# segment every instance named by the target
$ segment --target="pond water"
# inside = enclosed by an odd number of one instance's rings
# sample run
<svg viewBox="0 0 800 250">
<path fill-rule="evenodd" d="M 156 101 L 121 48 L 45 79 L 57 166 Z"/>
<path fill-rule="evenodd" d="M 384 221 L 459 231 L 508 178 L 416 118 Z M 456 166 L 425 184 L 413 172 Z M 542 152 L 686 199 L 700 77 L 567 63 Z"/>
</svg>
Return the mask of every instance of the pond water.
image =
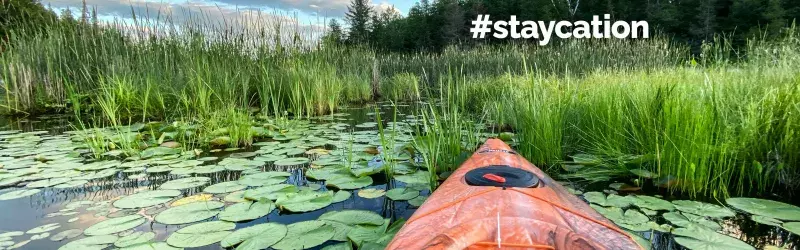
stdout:
<svg viewBox="0 0 800 250">
<path fill-rule="evenodd" d="M 209 205 L 224 203 L 226 210 L 249 193 L 245 190 L 260 190 L 259 183 L 240 182 L 244 176 L 267 172 L 287 174 L 260 178 L 255 181 L 282 183 L 300 187 L 284 193 L 272 193 L 286 209 L 273 209 L 253 220 L 236 220 L 235 229 L 227 228 L 201 234 L 210 235 L 220 231 L 232 231 L 270 222 L 287 225 L 298 222 L 316 220 L 329 211 L 366 210 L 392 221 L 408 219 L 417 207 L 412 205 L 431 193 L 418 178 L 428 172 L 414 164 L 418 157 L 403 154 L 401 149 L 396 155 L 405 168 L 390 179 L 383 173 L 368 174 L 374 169 L 381 167 L 384 161 L 377 156 L 361 153 L 348 161 L 357 164 L 364 175 L 352 177 L 333 186 L 323 180 L 315 180 L 306 176 L 326 176 L 332 173 L 321 171 L 343 161 L 351 150 L 372 148 L 384 150 L 380 143 L 374 116 L 375 107 L 343 109 L 341 114 L 281 128 L 286 134 L 277 141 L 269 139 L 248 148 L 206 152 L 199 155 L 184 152 L 128 161 L 110 155 L 101 160 L 91 160 L 83 141 L 70 139 L 76 137 L 68 117 L 51 116 L 26 119 L 0 118 L 0 160 L 0 195 L 27 190 L 38 190 L 14 199 L 0 200 L 0 249 L 15 247 L 22 249 L 111 249 L 115 240 L 92 237 L 97 242 L 66 245 L 71 242 L 91 237 L 79 234 L 100 222 L 116 218 L 129 218 L 133 221 L 100 228 L 102 232 L 111 232 L 119 237 L 153 232 L 152 242 L 164 242 L 178 230 L 200 222 L 218 221 L 221 216 L 216 213 L 205 216 L 194 212 L 176 212 L 177 216 L 166 218 L 164 211 L 172 210 L 175 201 L 185 197 L 202 197 L 198 203 Z M 733 217 L 717 220 L 720 232 L 760 248 L 770 245 L 783 246 L 790 250 L 798 246 L 797 236 L 777 227 L 756 223 L 747 214 L 739 213 Z M 161 202 L 155 201 L 153 205 L 131 208 L 118 201 L 129 196 L 163 189 L 177 190 L 177 195 L 170 195 Z M 389 124 L 403 128 L 397 139 L 397 147 L 407 144 L 413 139 L 411 125 L 419 123 L 419 117 L 412 115 L 413 107 L 399 107 L 397 116 L 400 123 Z M 386 190 L 405 187 L 419 193 L 410 202 L 407 198 L 392 200 L 379 191 L 373 199 L 367 192 L 360 194 L 360 190 Z M 654 249 L 681 249 L 670 233 L 640 233 L 652 241 Z M 307 164 L 275 164 L 275 159 L 300 158 L 314 148 L 324 148 L 322 156 L 311 156 L 311 161 L 327 166 L 310 168 Z M 206 196 L 195 196 L 208 193 L 207 187 L 218 183 L 231 183 L 231 192 L 222 191 Z M 608 183 L 586 186 L 570 185 L 585 192 L 596 191 L 611 193 Z M 636 190 L 639 195 L 666 195 L 658 189 Z M 338 245 L 341 241 L 329 240 L 312 248 L 317 249 Z M 220 242 L 191 249 L 221 249 Z M 650 219 L 657 224 L 669 224 L 660 214 Z M 309 199 L 297 198 L 293 193 L 304 193 L 315 196 Z M 394 109 L 382 104 L 381 112 L 391 115 Z M 164 221 L 192 222 L 184 225 L 166 225 Z M 198 176 L 202 178 L 184 183 L 186 176 Z M 372 229 L 376 226 L 349 225 L 349 229 L 360 227 Z M 350 193 L 345 200 L 339 201 L 340 192 Z M 325 234 L 329 232 L 308 231 L 307 234 Z M 148 196 L 134 202 L 145 202 L 152 197 Z M 291 212 L 286 210 L 314 210 L 307 212 Z M 145 243 L 151 237 L 143 235 Z M 372 180 L 365 182 L 364 176 Z"/>
</svg>

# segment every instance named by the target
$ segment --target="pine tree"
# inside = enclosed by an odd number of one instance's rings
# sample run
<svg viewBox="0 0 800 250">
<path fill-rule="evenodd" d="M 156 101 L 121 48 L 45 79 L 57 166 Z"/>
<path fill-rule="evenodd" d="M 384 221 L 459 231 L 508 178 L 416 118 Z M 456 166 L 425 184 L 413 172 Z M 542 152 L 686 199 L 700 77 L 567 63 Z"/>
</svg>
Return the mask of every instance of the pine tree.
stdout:
<svg viewBox="0 0 800 250">
<path fill-rule="evenodd" d="M 347 41 L 351 44 L 364 44 L 368 42 L 370 30 L 369 31 L 371 15 L 373 11 L 368 0 L 352 0 L 352 1 L 345 16 L 346 21 L 350 27 Z"/>
<path fill-rule="evenodd" d="M 332 19 L 329 23 L 327 34 L 323 37 L 322 41 L 324 47 L 332 47 L 341 45 L 343 41 L 342 42 L 343 36 L 343 32 L 342 28 L 336 19 Z"/>
</svg>

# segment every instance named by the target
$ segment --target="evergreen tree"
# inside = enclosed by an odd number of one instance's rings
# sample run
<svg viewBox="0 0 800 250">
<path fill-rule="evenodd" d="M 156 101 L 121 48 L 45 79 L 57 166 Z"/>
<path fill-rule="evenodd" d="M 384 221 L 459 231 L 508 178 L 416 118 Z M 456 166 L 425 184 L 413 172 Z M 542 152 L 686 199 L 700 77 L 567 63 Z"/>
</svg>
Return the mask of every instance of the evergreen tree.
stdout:
<svg viewBox="0 0 800 250">
<path fill-rule="evenodd" d="M 373 11 L 368 0 L 352 0 L 347 12 L 345 18 L 349 26 L 349 32 L 347 40 L 349 44 L 366 44 L 369 40 L 369 33 L 370 21 Z"/>
<path fill-rule="evenodd" d="M 343 36 L 344 36 L 342 28 L 336 19 L 332 19 L 329 23 L 328 30 L 326 34 L 322 39 L 323 45 L 325 47 L 332 47 L 341 45 L 343 42 Z"/>
</svg>

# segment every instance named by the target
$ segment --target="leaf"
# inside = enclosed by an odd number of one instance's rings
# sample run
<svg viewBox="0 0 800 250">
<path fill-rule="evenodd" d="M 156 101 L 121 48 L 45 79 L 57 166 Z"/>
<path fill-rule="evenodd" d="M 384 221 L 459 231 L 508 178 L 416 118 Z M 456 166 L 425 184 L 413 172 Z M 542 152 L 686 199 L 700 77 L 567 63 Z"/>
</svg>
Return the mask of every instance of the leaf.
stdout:
<svg viewBox="0 0 800 250">
<path fill-rule="evenodd" d="M 332 221 L 342 223 L 353 226 L 356 225 L 382 225 L 384 222 L 384 218 L 380 215 L 374 212 L 365 210 L 345 210 L 341 211 L 330 211 L 323 214 L 319 217 L 319 220 L 328 221 Z"/>
<path fill-rule="evenodd" d="M 773 226 L 780 227 L 782 223 L 782 222 L 774 218 L 758 215 L 751 215 L 751 220 L 758 223 Z"/>
<path fill-rule="evenodd" d="M 278 184 L 276 185 L 271 185 L 245 191 L 243 196 L 247 199 L 257 201 L 263 199 L 276 200 L 280 197 L 283 197 L 289 194 L 299 192 L 296 186 L 288 184 Z"/>
<path fill-rule="evenodd" d="M 197 202 L 205 201 L 209 201 L 213 199 L 214 197 L 213 195 L 209 194 L 199 194 L 187 197 L 178 200 L 170 204 L 170 206 L 174 207 L 192 203 Z"/>
<path fill-rule="evenodd" d="M 285 225 L 274 223 L 264 223 L 241 229 L 238 230 L 230 234 L 222 240 L 220 244 L 224 249 L 235 245 L 240 244 L 236 249 L 242 250 L 243 249 L 266 249 L 283 239 L 287 232 L 287 228 Z"/>
<path fill-rule="evenodd" d="M 169 245 L 165 242 L 147 242 L 149 243 L 144 243 L 130 246 L 128 247 L 121 248 L 118 250 L 183 250 L 183 248 L 177 248 Z"/>
<path fill-rule="evenodd" d="M 385 190 L 370 188 L 368 189 L 363 189 L 358 191 L 358 196 L 362 197 L 363 198 L 372 199 L 384 196 L 387 192 Z"/>
<path fill-rule="evenodd" d="M 781 227 L 788 231 L 797 235 L 800 235 L 800 222 L 786 222 L 788 223 L 784 223 Z"/>
<path fill-rule="evenodd" d="M 408 201 L 408 203 L 412 206 L 416 207 L 420 207 L 425 201 L 428 197 L 429 196 L 419 196 L 415 198 Z"/>
<path fill-rule="evenodd" d="M 202 191 L 213 194 L 218 194 L 229 193 L 242 190 L 248 187 L 247 186 L 241 184 L 237 181 L 228 181 L 230 182 L 226 182 L 218 183 L 207 187 Z"/>
<path fill-rule="evenodd" d="M 351 190 L 356 189 L 362 188 L 370 185 L 373 183 L 373 179 L 371 177 L 367 176 L 357 178 L 352 176 L 341 176 L 334 179 L 330 179 L 326 181 L 326 185 L 329 186 L 335 187 L 339 189 Z"/>
<path fill-rule="evenodd" d="M 55 241 L 61 241 L 67 239 L 71 239 L 79 236 L 83 234 L 83 230 L 79 229 L 72 229 L 64 231 L 54 235 L 50 238 L 50 240 Z"/>
<path fill-rule="evenodd" d="M 95 236 L 84 238 L 70 242 L 63 246 L 58 249 L 61 250 L 82 250 L 95 249 L 99 250 L 107 248 L 111 244 L 117 241 L 119 237 L 114 235 L 103 235 L 101 236 Z"/>
<path fill-rule="evenodd" d="M 194 188 L 205 185 L 212 180 L 208 177 L 189 177 L 187 178 L 183 178 L 169 181 L 161 185 L 158 189 L 167 190 L 181 190 Z"/>
<path fill-rule="evenodd" d="M 140 158 L 142 159 L 146 159 L 158 156 L 161 156 L 179 154 L 182 150 L 175 148 L 163 147 L 157 146 L 159 147 L 154 147 L 148 148 L 144 150 L 140 153 Z"/>
<path fill-rule="evenodd" d="M 664 219 L 677 226 L 682 227 L 704 227 L 710 229 L 714 231 L 718 231 L 723 228 L 717 223 L 696 215 L 688 214 L 673 212 L 669 212 L 662 215 Z"/>
<path fill-rule="evenodd" d="M 329 245 L 321 249 L 324 250 L 353 250 L 352 244 L 349 242 L 344 242 L 336 244 L 332 245 Z"/>
<path fill-rule="evenodd" d="M 229 194 L 224 197 L 223 199 L 225 202 L 229 202 L 233 203 L 244 202 L 248 200 L 244 198 L 245 191 L 238 191 Z"/>
<path fill-rule="evenodd" d="M 677 200 L 672 202 L 677 210 L 687 213 L 709 217 L 721 218 L 726 217 L 731 217 L 735 216 L 735 213 L 729 209 L 724 207 L 712 204 L 702 202 L 686 200 Z"/>
<path fill-rule="evenodd" d="M 220 212 L 218 208 L 224 207 L 224 203 L 213 201 L 206 202 L 198 202 L 170 208 L 160 213 L 155 217 L 155 221 L 164 224 L 170 225 L 191 223 L 207 219 L 215 216 Z"/>
<path fill-rule="evenodd" d="M 52 224 L 48 224 L 33 228 L 27 231 L 26 234 L 38 234 L 51 231 L 61 227 L 58 223 L 50 223 Z"/>
<path fill-rule="evenodd" d="M 263 172 L 256 174 L 246 175 L 240 178 L 238 181 L 239 184 L 255 187 L 266 186 L 278 184 L 285 182 L 291 174 L 287 172 Z"/>
<path fill-rule="evenodd" d="M 155 236 L 155 232 L 135 232 L 131 234 L 120 238 L 113 244 L 117 247 L 122 248 L 147 243 L 151 241 Z"/>
<path fill-rule="evenodd" d="M 322 180 L 335 179 L 335 178 L 351 176 L 351 175 L 347 169 L 342 167 L 325 167 L 318 169 L 310 169 L 306 171 L 305 175 L 309 178 L 316 180 Z"/>
<path fill-rule="evenodd" d="M 275 204 L 270 200 L 264 199 L 257 202 L 243 202 L 234 204 L 225 208 L 219 215 L 220 220 L 234 222 L 238 222 L 252 220 L 265 216 L 272 212 L 275 208 Z"/>
<path fill-rule="evenodd" d="M 409 200 L 415 198 L 419 195 L 419 191 L 411 189 L 405 188 L 395 188 L 386 192 L 386 197 L 387 197 L 392 200 Z"/>
<path fill-rule="evenodd" d="M 123 209 L 128 209 L 141 208 L 153 206 L 160 204 L 165 203 L 171 200 L 175 197 L 181 195 L 181 192 L 177 190 L 154 190 L 150 191 L 146 191 L 133 194 L 122 198 L 114 202 L 113 205 L 118 208 Z"/>
<path fill-rule="evenodd" d="M 430 182 L 430 177 L 431 179 L 430 173 L 427 171 L 417 171 L 413 173 L 406 175 L 395 175 L 394 178 L 395 179 L 402 182 L 409 184 L 418 183 L 422 184 L 426 184 Z"/>
<path fill-rule="evenodd" d="M 289 158 L 278 160 L 274 162 L 274 165 L 279 166 L 287 166 L 302 165 L 308 163 L 309 163 L 310 159 L 303 157 L 297 157 L 293 158 Z"/>
<path fill-rule="evenodd" d="M 732 250 L 736 249 L 747 250 L 754 250 L 755 248 L 735 238 L 717 233 L 711 230 L 700 227 L 692 227 L 688 228 L 677 228 L 672 232 L 677 236 L 684 236 L 682 237 L 675 237 L 675 242 L 691 250 Z"/>
<path fill-rule="evenodd" d="M 317 210 L 326 207 L 332 203 L 332 192 L 303 191 L 299 193 L 290 193 L 283 197 L 278 198 L 275 204 L 279 206 L 282 209 L 294 212 L 307 212 Z"/>
<path fill-rule="evenodd" d="M 106 235 L 113 234 L 131 229 L 143 224 L 146 220 L 143 216 L 139 215 L 130 215 L 117 218 L 109 219 L 95 224 L 85 230 L 84 233 L 88 236 Z"/>
<path fill-rule="evenodd" d="M 192 225 L 178 230 L 168 237 L 166 241 L 168 244 L 176 247 L 189 248 L 199 247 L 213 244 L 218 242 L 227 237 L 236 226 L 235 223 L 220 221 L 212 221 Z"/>
<path fill-rule="evenodd" d="M 734 208 L 756 215 L 760 215 L 774 218 L 779 220 L 796 221 L 800 221 L 800 208 L 796 206 L 780 202 L 768 200 L 752 198 L 730 198 L 725 201 Z"/>
<path fill-rule="evenodd" d="M 287 226 L 287 235 L 280 241 L 271 247 L 279 250 L 300 249 L 309 249 L 320 245 L 331 239 L 334 234 L 334 230 L 332 226 L 328 225 L 323 221 L 317 220 L 313 220 L 309 221 L 305 221 L 291 224 Z"/>
<path fill-rule="evenodd" d="M 17 190 L 1 194 L 0 195 L 0 201 L 5 200 L 9 200 L 21 198 L 30 196 L 38 193 L 42 191 L 39 189 L 19 189 L 21 190 Z"/>
<path fill-rule="evenodd" d="M 637 195 L 633 197 L 633 205 L 637 206 L 641 208 L 644 208 L 652 210 L 661 210 L 672 211 L 676 209 L 673 204 L 665 200 L 650 196 L 641 195 Z"/>
<path fill-rule="evenodd" d="M 351 193 L 349 191 L 341 190 L 335 193 L 332 200 L 332 203 L 335 203 L 342 202 L 350 198 L 351 197 Z"/>
</svg>

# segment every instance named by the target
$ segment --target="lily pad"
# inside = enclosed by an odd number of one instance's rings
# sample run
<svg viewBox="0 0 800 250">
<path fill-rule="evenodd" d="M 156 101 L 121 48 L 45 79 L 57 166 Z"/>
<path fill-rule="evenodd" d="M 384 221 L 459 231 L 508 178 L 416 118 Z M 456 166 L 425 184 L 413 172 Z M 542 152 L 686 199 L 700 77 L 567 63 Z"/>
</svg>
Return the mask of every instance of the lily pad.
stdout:
<svg viewBox="0 0 800 250">
<path fill-rule="evenodd" d="M 134 228 L 144 223 L 146 219 L 140 215 L 130 215 L 117 218 L 109 219 L 95 224 L 85 230 L 84 233 L 88 236 L 106 235 L 113 234 Z"/>
<path fill-rule="evenodd" d="M 141 208 L 153 206 L 160 204 L 165 203 L 182 194 L 179 190 L 153 190 L 151 191 L 145 191 L 133 194 L 122 198 L 114 202 L 113 205 L 118 208 L 123 209 L 128 209 Z"/>
<path fill-rule="evenodd" d="M 413 189 L 405 188 L 395 188 L 386 192 L 385 196 L 392 200 L 410 200 L 419 196 L 419 191 Z"/>
<path fill-rule="evenodd" d="M 341 176 L 334 179 L 327 180 L 325 185 L 335 187 L 341 189 L 349 190 L 362 188 L 370 185 L 373 183 L 373 179 L 369 176 L 360 177 L 358 178 L 351 176 Z"/>
<path fill-rule="evenodd" d="M 281 197 L 283 197 L 291 193 L 297 193 L 298 189 L 296 186 L 288 184 L 279 184 L 275 185 L 271 185 L 258 188 L 254 189 L 246 190 L 244 193 L 244 197 L 249 200 L 258 201 L 262 199 L 276 200 Z"/>
<path fill-rule="evenodd" d="M 305 221 L 291 224 L 287 226 L 287 231 L 286 236 L 271 248 L 282 250 L 309 249 L 320 245 L 331 239 L 334 235 L 334 228 L 323 221 L 317 220 L 313 220 L 309 221 Z"/>
<path fill-rule="evenodd" d="M 774 218 L 758 215 L 752 215 L 750 219 L 758 223 L 767 225 L 780 227 L 782 223 L 782 222 Z"/>
<path fill-rule="evenodd" d="M 218 208 L 224 207 L 224 203 L 213 201 L 209 201 L 205 202 L 198 202 L 170 208 L 162 212 L 155 217 L 155 221 L 164 224 L 173 225 L 191 223 L 207 219 L 215 216 L 220 212 Z"/>
<path fill-rule="evenodd" d="M 165 242 L 146 242 L 148 243 L 143 243 L 130 246 L 122 248 L 119 249 L 121 250 L 183 250 L 183 248 L 177 248 L 169 245 Z"/>
<path fill-rule="evenodd" d="M 191 248 L 200 247 L 216 243 L 227 237 L 236 226 L 235 223 L 220 221 L 212 221 L 196 224 L 182 228 L 176 231 L 167 238 L 166 242 L 174 247 Z"/>
<path fill-rule="evenodd" d="M 155 237 L 155 233 L 151 232 L 135 232 L 131 234 L 120 238 L 113 244 L 117 247 L 122 248 L 150 242 Z"/>
<path fill-rule="evenodd" d="M 351 193 L 349 191 L 341 190 L 335 193 L 332 200 L 332 203 L 335 203 L 342 202 L 350 198 L 351 197 Z"/>
<path fill-rule="evenodd" d="M 800 221 L 800 208 L 796 206 L 780 202 L 768 200 L 752 198 L 730 198 L 725 201 L 733 207 L 752 214 L 770 217 L 780 220 L 795 221 Z"/>
<path fill-rule="evenodd" d="M 55 241 L 61 241 L 67 239 L 71 239 L 82 235 L 83 234 L 83 230 L 79 229 L 71 229 L 69 230 L 63 231 L 54 235 L 50 237 L 50 240 Z"/>
<path fill-rule="evenodd" d="M 727 217 L 731 217 L 735 216 L 735 213 L 729 209 L 724 207 L 712 204 L 702 202 L 686 200 L 677 200 L 672 202 L 676 209 L 683 212 L 688 213 L 710 217 L 720 218 Z"/>
<path fill-rule="evenodd" d="M 298 193 L 290 193 L 283 197 L 278 198 L 275 204 L 279 206 L 282 209 L 294 212 L 308 212 L 324 208 L 331 204 L 333 196 L 331 192 L 302 191 Z"/>
<path fill-rule="evenodd" d="M 227 195 L 222 199 L 226 202 L 228 202 L 235 203 L 247 201 L 244 196 L 245 192 L 246 191 L 236 191 L 238 192 L 234 192 Z"/>
<path fill-rule="evenodd" d="M 242 190 L 248 187 L 245 185 L 243 185 L 236 181 L 231 181 L 229 182 L 224 182 L 215 184 L 205 188 L 203 191 L 209 193 L 214 194 L 218 194 L 229 193 Z"/>
<path fill-rule="evenodd" d="M 253 187 L 266 186 L 270 185 L 279 184 L 285 182 L 291 174 L 287 172 L 260 172 L 262 173 L 248 175 L 241 177 L 238 181 L 239 184 L 245 185 Z"/>
<path fill-rule="evenodd" d="M 714 231 L 700 227 L 692 227 L 688 228 L 678 228 L 673 231 L 673 234 L 680 237 L 675 237 L 675 242 L 691 250 L 740 250 L 754 250 L 755 248 L 742 241 L 732 237 L 714 232 Z"/>
<path fill-rule="evenodd" d="M 40 192 L 42 191 L 39 189 L 19 189 L 21 190 L 17 190 L 1 194 L 0 195 L 0 200 L 9 200 L 21 198 L 31 196 Z"/>
<path fill-rule="evenodd" d="M 111 244 L 117 241 L 119 237 L 114 235 L 104 235 L 100 236 L 96 236 L 88 237 L 80 239 L 70 242 L 63 246 L 58 249 L 60 250 L 77 250 L 98 249 L 98 250 L 107 248 Z"/>
<path fill-rule="evenodd" d="M 788 231 L 797 235 L 800 235 L 800 222 L 787 222 L 782 225 L 782 227 Z"/>
<path fill-rule="evenodd" d="M 178 179 L 169 181 L 161 185 L 158 189 L 167 190 L 181 190 L 194 188 L 205 185 L 212 180 L 208 177 L 190 177 L 186 178 Z"/>
<path fill-rule="evenodd" d="M 387 192 L 384 190 L 380 189 L 369 188 L 369 189 L 358 190 L 358 196 L 359 196 L 363 198 L 372 199 L 384 196 Z"/>
<path fill-rule="evenodd" d="M 48 224 L 33 228 L 27 231 L 26 234 L 32 234 L 30 235 L 37 234 L 38 234 L 51 231 L 61 227 L 58 223 L 50 223 L 52 224 Z"/>
<path fill-rule="evenodd" d="M 342 211 L 330 211 L 325 213 L 319 217 L 319 220 L 337 222 L 352 226 L 357 225 L 374 225 L 376 226 L 384 224 L 384 218 L 380 215 L 374 212 L 365 210 L 344 210 Z"/>
<path fill-rule="evenodd" d="M 408 203 L 412 206 L 417 207 L 421 206 L 428 197 L 429 196 L 419 196 L 415 198 L 408 201 Z"/>
<path fill-rule="evenodd" d="M 641 208 L 644 208 L 652 210 L 661 210 L 672 211 L 676 209 L 673 204 L 665 200 L 650 196 L 640 195 L 636 195 L 638 196 L 634 196 L 634 200 L 633 205 L 637 206 Z"/>
<path fill-rule="evenodd" d="M 197 202 L 208 201 L 213 200 L 214 196 L 210 194 L 198 194 L 196 195 L 191 196 L 183 198 L 182 198 L 170 204 L 170 206 L 174 207 L 192 203 Z"/>
<path fill-rule="evenodd" d="M 628 196 L 622 196 L 611 194 L 606 197 L 604 193 L 598 192 L 587 192 L 583 194 L 583 195 L 586 200 L 592 203 L 607 207 L 613 207 L 624 208 L 629 206 L 635 202 L 635 198 Z"/>
<path fill-rule="evenodd" d="M 239 245 L 236 249 L 242 250 L 243 249 L 253 249 L 255 250 L 268 248 L 283 239 L 287 232 L 287 228 L 284 224 L 270 223 L 264 223 L 241 229 L 234 232 L 225 237 L 220 243 L 223 248 L 227 248 L 239 244 Z"/>
<path fill-rule="evenodd" d="M 265 216 L 271 212 L 275 209 L 275 204 L 271 200 L 263 199 L 257 202 L 245 202 L 237 203 L 233 205 L 226 207 L 219 215 L 220 220 L 226 221 L 237 222 L 252 220 Z"/>
<path fill-rule="evenodd" d="M 719 231 L 722 227 L 717 223 L 700 216 L 689 214 L 673 212 L 669 212 L 664 214 L 663 213 L 663 218 L 676 226 L 688 228 L 689 227 L 704 227 L 710 229 L 714 231 Z"/>
<path fill-rule="evenodd" d="M 406 175 L 395 175 L 394 178 L 399 181 L 409 184 L 418 183 L 422 184 L 426 184 L 430 182 L 430 177 L 431 179 L 430 173 L 427 171 L 417 171 L 413 173 Z"/>
<path fill-rule="evenodd" d="M 279 166 L 287 166 L 302 165 L 308 163 L 310 160 L 308 158 L 300 157 L 296 157 L 292 158 L 289 158 L 278 160 L 274 162 L 274 165 Z"/>
</svg>

